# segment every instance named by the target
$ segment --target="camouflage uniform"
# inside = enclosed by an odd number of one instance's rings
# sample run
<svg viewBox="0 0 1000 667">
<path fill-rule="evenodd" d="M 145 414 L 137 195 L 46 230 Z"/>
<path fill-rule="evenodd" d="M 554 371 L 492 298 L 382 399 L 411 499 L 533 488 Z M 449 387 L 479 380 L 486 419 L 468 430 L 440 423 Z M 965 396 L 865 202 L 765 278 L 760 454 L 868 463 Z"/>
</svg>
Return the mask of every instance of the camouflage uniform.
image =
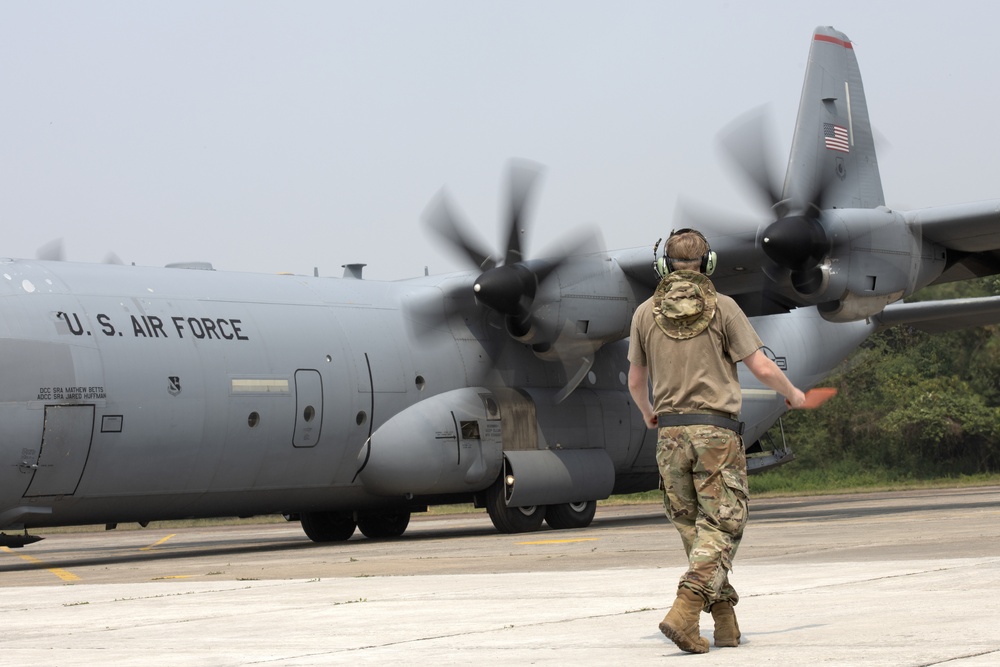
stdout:
<svg viewBox="0 0 1000 667">
<path fill-rule="evenodd" d="M 728 600 L 735 605 L 740 598 L 727 579 L 748 518 L 748 493 L 745 455 L 740 436 L 725 427 L 699 426 L 667 426 L 658 429 L 657 462 L 664 485 L 664 506 L 667 515 L 680 534 L 689 562 L 689 569 L 681 578 L 680 585 L 692 589 L 706 600 L 706 612 L 714 602 Z"/>
<path fill-rule="evenodd" d="M 661 415 L 696 414 L 737 419 L 742 397 L 735 365 L 764 345 L 736 303 L 724 295 L 718 295 L 708 277 L 696 272 L 676 271 L 662 280 L 652 298 L 639 306 L 633 319 L 629 353 L 630 363 L 649 367 L 655 413 Z M 679 532 L 690 564 L 679 586 L 690 589 L 703 599 L 706 612 L 717 601 L 737 602 L 739 597 L 727 579 L 748 518 L 748 492 L 745 454 L 741 437 L 734 430 L 710 425 L 669 425 L 661 416 L 656 457 L 664 489 L 664 506 L 668 517 Z"/>
</svg>

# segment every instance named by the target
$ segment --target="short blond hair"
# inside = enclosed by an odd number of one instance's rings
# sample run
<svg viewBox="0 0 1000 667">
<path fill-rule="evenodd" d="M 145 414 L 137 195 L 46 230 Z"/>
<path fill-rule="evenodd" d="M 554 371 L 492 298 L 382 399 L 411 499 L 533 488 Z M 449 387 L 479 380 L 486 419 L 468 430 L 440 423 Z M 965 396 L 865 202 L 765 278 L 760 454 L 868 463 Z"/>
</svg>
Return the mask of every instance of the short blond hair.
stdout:
<svg viewBox="0 0 1000 667">
<path fill-rule="evenodd" d="M 694 230 L 682 230 L 678 233 L 674 233 L 667 241 L 666 254 L 671 260 L 686 261 L 695 261 L 700 262 L 702 256 L 708 252 L 709 248 L 707 241 L 702 234 Z"/>
</svg>

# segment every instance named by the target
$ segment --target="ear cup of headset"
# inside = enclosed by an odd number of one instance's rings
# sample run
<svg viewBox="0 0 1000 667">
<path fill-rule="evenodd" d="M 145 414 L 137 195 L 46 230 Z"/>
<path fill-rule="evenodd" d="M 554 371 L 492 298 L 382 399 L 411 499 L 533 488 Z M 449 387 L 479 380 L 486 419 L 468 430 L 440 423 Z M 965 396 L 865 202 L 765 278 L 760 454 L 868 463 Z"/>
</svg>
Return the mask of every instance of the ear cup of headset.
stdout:
<svg viewBox="0 0 1000 667">
<path fill-rule="evenodd" d="M 706 276 L 710 276 L 714 273 L 717 263 L 717 255 L 714 251 L 710 250 L 702 257 L 701 266 L 701 270 Z"/>
<path fill-rule="evenodd" d="M 686 228 L 680 230 L 672 231 L 667 243 L 663 244 L 662 255 L 655 257 L 654 268 L 661 279 L 673 271 L 674 271 L 673 260 L 666 256 L 669 239 L 678 234 L 690 232 L 696 234 L 704 240 L 708 250 L 700 259 L 700 271 L 707 276 L 711 276 L 714 272 L 716 268 L 718 259 L 716 253 L 712 251 L 707 239 L 701 233 L 696 230 Z M 656 247 L 654 247 L 654 257 L 656 253 Z M 659 240 L 655 246 L 659 246 Z"/>
</svg>

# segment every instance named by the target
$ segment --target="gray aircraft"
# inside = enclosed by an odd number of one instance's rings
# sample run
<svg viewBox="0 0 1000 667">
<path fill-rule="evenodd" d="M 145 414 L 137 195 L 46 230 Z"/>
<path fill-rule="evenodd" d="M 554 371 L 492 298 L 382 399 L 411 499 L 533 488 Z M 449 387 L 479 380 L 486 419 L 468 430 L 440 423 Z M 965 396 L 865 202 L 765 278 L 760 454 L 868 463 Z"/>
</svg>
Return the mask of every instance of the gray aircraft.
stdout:
<svg viewBox="0 0 1000 667">
<path fill-rule="evenodd" d="M 442 196 L 427 211 L 429 226 L 470 261 L 470 271 L 389 282 L 365 280 L 359 265 L 348 265 L 342 278 L 216 272 L 204 264 L 156 268 L 0 259 L 0 526 L 3 545 L 20 546 L 38 539 L 29 528 L 150 521 L 180 518 L 280 514 L 300 521 L 307 536 L 317 542 L 347 540 L 358 529 L 372 539 L 400 536 L 414 513 L 436 504 L 472 503 L 485 508 L 499 531 L 510 532 L 589 525 L 599 498 L 656 488 L 655 433 L 647 430 L 628 393 L 626 349 L 631 315 L 658 283 L 652 245 L 607 253 L 582 242 L 560 257 L 527 258 L 521 245 L 535 168 L 517 163 L 512 170 L 507 248 L 496 258 L 476 244 Z M 1000 298 L 896 304 L 925 285 L 1000 273 L 1000 200 L 908 211 L 886 208 L 862 83 L 852 43 L 840 32 L 821 26 L 814 33 L 785 181 L 780 187 L 768 177 L 757 126 L 752 123 L 733 130 L 725 145 L 769 206 L 769 221 L 739 229 L 700 224 L 719 258 L 712 281 L 746 310 L 771 355 L 799 387 L 814 387 L 875 330 L 902 322 L 933 331 L 1000 321 Z M 784 444 L 767 445 L 766 433 L 787 409 L 782 399 L 741 369 L 745 434 L 752 469 L 775 466 L 792 458 Z"/>
</svg>

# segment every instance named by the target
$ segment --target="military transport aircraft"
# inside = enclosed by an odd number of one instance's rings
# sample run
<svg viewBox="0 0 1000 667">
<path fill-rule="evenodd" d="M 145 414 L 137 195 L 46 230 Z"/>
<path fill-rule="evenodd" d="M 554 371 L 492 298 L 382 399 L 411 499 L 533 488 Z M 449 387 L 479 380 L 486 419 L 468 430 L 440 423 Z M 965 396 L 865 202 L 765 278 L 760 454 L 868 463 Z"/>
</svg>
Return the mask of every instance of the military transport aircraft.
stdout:
<svg viewBox="0 0 1000 667">
<path fill-rule="evenodd" d="M 506 533 L 589 525 L 599 498 L 656 488 L 655 433 L 647 430 L 627 391 L 627 337 L 632 313 L 658 282 L 652 241 L 634 249 L 606 253 L 583 242 L 559 257 L 528 258 L 521 244 L 535 168 L 517 163 L 512 169 L 507 247 L 496 257 L 475 243 L 442 195 L 427 209 L 428 224 L 469 261 L 469 271 L 390 282 L 364 280 L 360 265 L 348 265 L 342 278 L 226 273 L 201 265 L 155 267 L 0 259 L 0 514 L 1 544 L 18 547 L 38 539 L 28 531 L 37 527 L 280 513 L 300 521 L 308 537 L 318 542 L 347 540 L 357 529 L 370 538 L 402 535 L 412 513 L 436 504 L 470 502 L 486 509 L 497 529 Z M 814 33 L 784 185 L 772 183 L 756 149 L 739 143 L 757 131 L 741 127 L 728 144 L 733 157 L 766 200 L 771 220 L 742 230 L 701 225 L 719 258 L 713 282 L 745 308 L 771 355 L 799 387 L 815 386 L 874 331 L 899 323 L 938 330 L 1000 321 L 1000 298 L 895 304 L 925 285 L 1000 273 L 1000 200 L 908 211 L 886 208 L 862 83 L 852 43 L 840 32 L 821 26 Z M 787 408 L 781 398 L 741 372 L 750 467 L 765 468 L 790 459 L 787 447 L 770 447 L 761 439 Z"/>
</svg>

